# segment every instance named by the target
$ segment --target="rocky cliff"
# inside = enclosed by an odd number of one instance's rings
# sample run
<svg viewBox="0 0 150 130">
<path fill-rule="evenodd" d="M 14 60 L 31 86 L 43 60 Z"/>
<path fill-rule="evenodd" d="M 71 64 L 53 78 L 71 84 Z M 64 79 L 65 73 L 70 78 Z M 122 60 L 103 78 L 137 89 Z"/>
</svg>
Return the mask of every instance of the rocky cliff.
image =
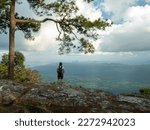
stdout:
<svg viewBox="0 0 150 130">
<path fill-rule="evenodd" d="M 62 83 L 64 84 L 57 84 L 53 83 L 48 85 L 42 84 L 23 84 L 8 80 L 0 80 L 0 112 L 31 112 L 29 113 L 38 112 L 51 112 L 55 113 L 72 112 L 106 112 L 150 112 L 150 99 L 135 95 L 130 96 L 124 95 L 114 96 L 97 89 L 87 89 L 79 87 L 73 87 L 69 85 Z"/>
</svg>

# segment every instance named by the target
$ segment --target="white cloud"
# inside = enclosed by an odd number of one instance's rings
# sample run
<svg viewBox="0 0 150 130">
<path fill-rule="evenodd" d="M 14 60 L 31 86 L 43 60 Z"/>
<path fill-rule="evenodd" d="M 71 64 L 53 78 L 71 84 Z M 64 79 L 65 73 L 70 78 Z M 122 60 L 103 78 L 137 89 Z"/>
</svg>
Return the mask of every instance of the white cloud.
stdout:
<svg viewBox="0 0 150 130">
<path fill-rule="evenodd" d="M 24 43 L 27 50 L 40 51 L 48 50 L 52 53 L 55 53 L 56 54 L 58 50 L 58 41 L 57 43 L 56 39 L 58 36 L 58 32 L 55 24 L 53 23 L 46 22 L 48 23 L 44 23 L 41 28 L 41 29 L 37 35 L 36 37 L 35 35 L 35 40 L 33 41 L 25 40 L 25 42 Z"/>
<path fill-rule="evenodd" d="M 126 20 L 130 21 L 128 20 L 132 21 L 136 21 L 141 22 L 149 20 L 149 16 L 150 6 L 148 5 L 144 5 L 146 6 L 139 6 L 131 7 L 127 10 L 125 14 L 124 19 L 128 19 Z"/>
<path fill-rule="evenodd" d="M 90 18 L 90 20 L 95 20 L 101 17 L 102 17 L 102 13 L 99 8 L 99 10 L 96 10 L 91 2 L 91 4 L 89 4 L 87 3 L 82 0 L 76 0 L 76 3 L 79 9 L 78 15 L 79 14 L 80 15 L 81 14 L 85 16 L 86 18 Z"/>
<path fill-rule="evenodd" d="M 122 24 L 118 25 L 113 25 L 112 27 L 102 39 L 102 41 L 100 44 L 100 49 L 101 51 L 112 52 L 119 52 L 138 51 L 143 51 L 150 50 L 150 42 L 149 44 L 150 38 L 150 12 L 150 6 L 147 5 L 143 7 L 141 6 L 133 7 L 129 8 L 125 16 L 126 22 Z"/>
<path fill-rule="evenodd" d="M 122 20 L 123 17 L 125 12 L 126 12 L 126 11 L 130 6 L 135 4 L 138 0 L 104 0 L 104 1 L 101 5 L 103 9 L 103 11 L 107 12 L 112 13 L 112 20 L 116 22 L 117 20 L 117 22 L 121 20 Z"/>
<path fill-rule="evenodd" d="M 150 0 L 145 0 L 145 2 L 150 3 Z"/>
</svg>

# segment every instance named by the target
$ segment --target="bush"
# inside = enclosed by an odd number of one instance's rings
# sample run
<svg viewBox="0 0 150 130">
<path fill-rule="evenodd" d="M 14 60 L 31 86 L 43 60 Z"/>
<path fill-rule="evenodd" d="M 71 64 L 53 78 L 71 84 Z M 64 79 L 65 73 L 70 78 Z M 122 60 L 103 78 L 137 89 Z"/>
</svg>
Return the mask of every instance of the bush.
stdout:
<svg viewBox="0 0 150 130">
<path fill-rule="evenodd" d="M 39 73 L 37 72 L 39 71 L 33 70 L 32 70 L 29 68 L 25 68 L 24 61 L 25 63 L 25 58 L 23 54 L 20 52 L 16 51 L 15 53 L 14 62 L 14 80 L 21 82 L 31 82 L 29 83 L 39 82 L 41 78 Z M 0 64 L 0 79 L 7 79 L 8 77 L 8 54 L 4 53 L 6 54 L 3 54 L 1 63 Z"/>
<path fill-rule="evenodd" d="M 32 83 L 36 82 L 40 82 L 41 78 L 40 73 L 39 75 L 38 71 L 34 70 L 32 70 L 29 68 L 25 68 L 17 67 L 17 65 L 14 69 L 14 80 L 21 82 L 28 82 Z M 8 69 L 6 65 L 2 64 L 0 64 L 0 79 L 7 79 L 8 75 L 7 77 L 7 71 Z"/>
<path fill-rule="evenodd" d="M 0 64 L 0 79 L 4 79 L 7 78 L 7 69 L 8 69 L 6 65 L 2 64 Z"/>
<path fill-rule="evenodd" d="M 16 81 L 27 82 L 32 82 L 30 83 L 39 82 L 41 78 L 41 77 L 38 72 L 39 71 L 33 70 L 32 70 L 29 68 L 23 68 L 15 67 L 15 71 L 13 72 L 15 72 L 14 76 L 15 74 L 14 78 Z"/>
<path fill-rule="evenodd" d="M 23 67 L 21 68 L 25 67 L 24 62 L 25 62 L 25 58 L 23 54 L 23 53 L 16 51 L 15 50 L 14 59 L 14 66 Z M 7 66 L 8 66 L 9 59 L 8 58 L 8 54 L 4 53 L 2 56 L 2 59 L 1 64 L 3 64 Z"/>
<path fill-rule="evenodd" d="M 139 90 L 142 95 L 146 97 L 150 97 L 150 88 L 143 88 L 145 89 L 141 89 Z"/>
</svg>

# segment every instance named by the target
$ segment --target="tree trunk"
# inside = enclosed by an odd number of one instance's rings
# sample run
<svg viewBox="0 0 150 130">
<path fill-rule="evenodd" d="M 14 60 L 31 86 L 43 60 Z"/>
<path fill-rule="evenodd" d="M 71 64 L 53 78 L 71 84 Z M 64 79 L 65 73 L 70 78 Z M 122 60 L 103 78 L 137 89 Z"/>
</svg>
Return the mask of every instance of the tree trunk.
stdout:
<svg viewBox="0 0 150 130">
<path fill-rule="evenodd" d="M 10 13 L 10 22 L 9 37 L 9 58 L 8 73 L 8 77 L 9 79 L 13 79 L 14 77 L 14 49 L 15 35 L 15 28 L 16 24 L 15 17 L 15 0 L 11 0 Z"/>
</svg>

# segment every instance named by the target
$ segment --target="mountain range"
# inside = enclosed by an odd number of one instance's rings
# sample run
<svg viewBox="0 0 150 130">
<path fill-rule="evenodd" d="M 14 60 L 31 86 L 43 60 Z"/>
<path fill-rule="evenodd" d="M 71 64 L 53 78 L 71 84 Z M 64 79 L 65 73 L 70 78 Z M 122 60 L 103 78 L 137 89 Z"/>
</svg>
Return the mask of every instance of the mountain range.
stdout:
<svg viewBox="0 0 150 130">
<path fill-rule="evenodd" d="M 64 65 L 65 71 L 64 82 L 71 84 L 75 86 L 90 88 L 97 88 L 114 94 L 127 93 L 132 93 L 140 91 L 138 90 L 146 87 L 150 88 L 150 64 L 136 65 L 131 65 L 116 63 L 112 63 L 84 62 L 74 62 L 72 63 L 63 63 Z M 48 83 L 51 82 L 56 82 L 57 80 L 57 75 L 56 71 L 58 64 L 54 63 L 53 64 L 38 66 L 32 68 L 36 70 L 41 74 L 42 78 L 42 82 Z"/>
</svg>

